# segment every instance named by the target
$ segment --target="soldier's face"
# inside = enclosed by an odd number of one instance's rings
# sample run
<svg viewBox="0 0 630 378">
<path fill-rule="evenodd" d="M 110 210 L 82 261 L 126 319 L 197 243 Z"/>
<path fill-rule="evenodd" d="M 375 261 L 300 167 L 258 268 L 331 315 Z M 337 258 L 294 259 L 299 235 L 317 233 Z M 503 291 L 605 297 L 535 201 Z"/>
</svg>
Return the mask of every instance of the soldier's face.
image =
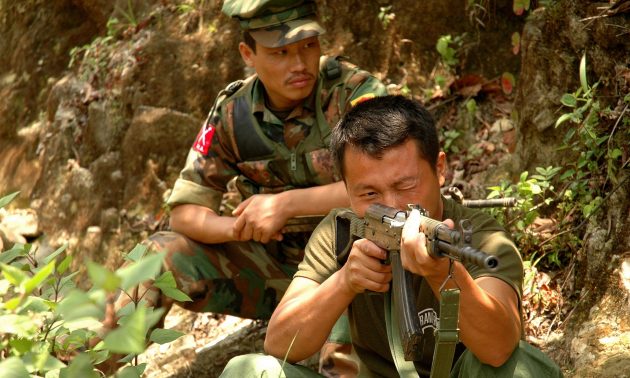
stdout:
<svg viewBox="0 0 630 378">
<path fill-rule="evenodd" d="M 312 91 L 317 81 L 319 68 L 319 60 L 321 53 L 318 37 L 311 37 L 282 47 L 270 48 L 257 44 L 255 53 L 244 42 L 239 45 L 240 54 L 247 65 L 255 69 L 267 92 L 269 104 L 274 110 L 285 110 L 292 109 L 307 97 Z"/>
<path fill-rule="evenodd" d="M 440 188 L 444 183 L 444 175 L 446 164 L 445 152 L 440 152 L 435 170 L 430 166 L 429 162 L 422 157 L 414 141 L 410 139 L 400 146 L 387 150 L 380 159 L 374 158 L 351 146 L 347 146 L 344 155 L 344 178 L 352 209 L 358 215 L 362 217 L 370 204 L 377 203 L 403 210 L 407 208 L 407 204 L 419 204 L 428 211 L 431 217 L 441 220 L 443 207 L 440 195 Z"/>
</svg>

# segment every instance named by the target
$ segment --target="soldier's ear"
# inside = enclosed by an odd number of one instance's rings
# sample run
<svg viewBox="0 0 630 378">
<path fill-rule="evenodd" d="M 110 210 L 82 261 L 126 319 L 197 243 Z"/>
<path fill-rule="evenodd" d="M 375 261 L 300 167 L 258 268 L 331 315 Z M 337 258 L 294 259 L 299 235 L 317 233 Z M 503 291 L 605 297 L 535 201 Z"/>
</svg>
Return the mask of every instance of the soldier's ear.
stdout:
<svg viewBox="0 0 630 378">
<path fill-rule="evenodd" d="M 253 57 L 256 53 L 245 43 L 240 41 L 239 46 L 239 51 L 242 58 L 245 63 L 248 67 L 254 67 L 254 62 Z"/>
<path fill-rule="evenodd" d="M 440 151 L 438 155 L 438 158 L 436 164 L 436 172 L 440 186 L 443 186 L 445 182 L 445 177 L 447 166 L 446 158 L 446 154 L 442 151 Z"/>
</svg>

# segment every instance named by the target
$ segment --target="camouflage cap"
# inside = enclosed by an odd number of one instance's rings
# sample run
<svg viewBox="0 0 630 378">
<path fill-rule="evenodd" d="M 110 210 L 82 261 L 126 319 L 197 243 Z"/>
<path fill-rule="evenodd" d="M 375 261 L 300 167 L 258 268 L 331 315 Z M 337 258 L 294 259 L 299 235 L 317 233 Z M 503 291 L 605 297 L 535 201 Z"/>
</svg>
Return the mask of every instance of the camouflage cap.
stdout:
<svg viewBox="0 0 630 378">
<path fill-rule="evenodd" d="M 316 4 L 311 0 L 225 0 L 222 10 L 225 14 L 240 21 L 241 28 L 248 31 L 256 42 L 266 47 L 278 47 L 297 42 L 303 39 L 323 34 L 324 30 L 316 19 Z"/>
</svg>

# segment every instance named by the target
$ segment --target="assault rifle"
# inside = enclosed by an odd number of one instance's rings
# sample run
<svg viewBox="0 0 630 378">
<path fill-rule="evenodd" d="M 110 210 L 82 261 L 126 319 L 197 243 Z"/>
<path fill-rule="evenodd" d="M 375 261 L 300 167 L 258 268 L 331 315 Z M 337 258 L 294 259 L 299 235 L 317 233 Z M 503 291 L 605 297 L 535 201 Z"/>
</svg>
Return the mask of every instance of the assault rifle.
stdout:
<svg viewBox="0 0 630 378">
<path fill-rule="evenodd" d="M 392 285 L 393 299 L 397 320 L 400 327 L 402 344 L 405 359 L 409 361 L 419 360 L 422 330 L 415 308 L 415 296 L 412 289 L 413 274 L 405 270 L 402 266 L 400 254 L 401 233 L 409 212 L 413 208 L 421 211 L 420 229 L 427 237 L 428 254 L 435 257 L 445 257 L 465 263 L 471 263 L 493 271 L 497 269 L 499 262 L 497 258 L 470 246 L 472 238 L 472 224 L 467 220 L 460 221 L 456 229 L 451 229 L 440 221 L 430 218 L 420 206 L 410 205 L 409 210 L 401 210 L 378 204 L 372 204 L 366 211 L 364 218 L 360 218 L 350 211 L 340 213 L 336 218 L 337 236 L 336 244 L 338 261 L 340 265 L 344 264 L 355 240 L 366 238 L 389 252 L 388 262 L 392 265 L 393 281 Z"/>
</svg>

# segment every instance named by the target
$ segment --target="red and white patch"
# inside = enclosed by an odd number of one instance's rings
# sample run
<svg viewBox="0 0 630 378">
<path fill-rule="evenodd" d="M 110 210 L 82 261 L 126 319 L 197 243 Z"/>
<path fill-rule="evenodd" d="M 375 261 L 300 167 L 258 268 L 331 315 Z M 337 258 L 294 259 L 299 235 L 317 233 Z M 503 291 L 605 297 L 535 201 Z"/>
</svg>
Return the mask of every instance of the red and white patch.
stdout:
<svg viewBox="0 0 630 378">
<path fill-rule="evenodd" d="M 204 155 L 207 155 L 209 148 L 210 148 L 213 136 L 216 129 L 215 129 L 214 125 L 208 123 L 202 128 L 197 136 L 193 145 L 193 149 L 198 152 Z"/>
</svg>

